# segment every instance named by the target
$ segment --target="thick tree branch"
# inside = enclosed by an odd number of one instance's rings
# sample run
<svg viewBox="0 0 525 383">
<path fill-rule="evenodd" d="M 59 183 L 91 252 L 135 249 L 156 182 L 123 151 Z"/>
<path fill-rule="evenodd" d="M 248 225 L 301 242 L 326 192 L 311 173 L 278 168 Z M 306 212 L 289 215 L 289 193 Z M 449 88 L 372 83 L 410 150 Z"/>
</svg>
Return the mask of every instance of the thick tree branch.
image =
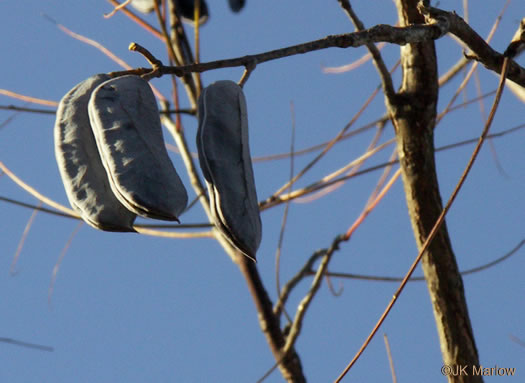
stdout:
<svg viewBox="0 0 525 383">
<path fill-rule="evenodd" d="M 285 342 L 284 335 L 280 327 L 280 322 L 278 316 L 274 314 L 271 301 L 267 293 L 254 262 L 241 255 L 239 259 L 238 265 L 246 281 L 256 307 L 259 317 L 259 323 L 262 330 L 266 337 L 268 343 L 281 372 L 286 381 L 292 383 L 299 383 L 306 382 L 306 378 L 304 377 L 300 360 L 292 345 L 286 354 L 282 353 Z"/>
<path fill-rule="evenodd" d="M 493 49 L 462 19 L 454 13 L 443 11 L 433 7 L 421 8 L 425 13 L 428 24 L 413 24 L 397 27 L 381 24 L 362 31 L 338 35 L 330 35 L 320 39 L 258 54 L 250 55 L 229 59 L 220 60 L 203 63 L 178 66 L 160 66 L 150 75 L 159 77 L 166 74 L 174 74 L 178 76 L 184 76 L 196 72 L 203 72 L 216 69 L 242 66 L 247 67 L 282 58 L 329 48 L 344 48 L 366 46 L 374 43 L 385 42 L 401 45 L 437 40 L 447 33 L 451 33 L 458 37 L 474 54 L 474 58 L 490 69 L 500 74 L 504 56 Z M 510 61 L 507 77 L 525 88 L 525 69 L 513 61 Z M 383 84 L 388 95 L 390 86 L 388 80 Z M 152 69 L 142 69 L 134 70 L 139 73 L 146 73 Z"/>
<path fill-rule="evenodd" d="M 502 68 L 504 59 L 504 55 L 497 52 L 459 16 L 453 12 L 448 12 L 432 7 L 420 7 L 425 14 L 427 21 L 438 20 L 447 20 L 449 27 L 449 32 L 456 36 L 472 51 L 473 55 L 468 56 L 480 62 L 487 68 L 499 74 Z M 507 78 L 525 87 L 525 69 L 513 61 L 510 61 L 507 76 Z"/>
<path fill-rule="evenodd" d="M 407 44 L 402 49 L 403 80 L 401 88 L 393 104 L 388 105 L 396 132 L 397 144 L 408 210 L 417 244 L 421 251 L 443 209 L 435 167 L 433 133 L 436 120 L 436 110 L 438 94 L 437 60 L 433 42 Z M 444 363 L 450 365 L 479 365 L 479 359 L 469 318 L 462 280 L 456 261 L 446 226 L 444 221 L 422 259 L 422 265 L 431 298 L 441 346 Z M 405 25 L 425 22 L 417 7 L 418 0 L 396 0 L 401 25 Z M 449 382 L 482 382 L 481 376 L 450 376 Z"/>
<path fill-rule="evenodd" d="M 448 32 L 448 28 L 445 22 L 439 21 L 435 23 L 424 25 L 414 25 L 401 28 L 382 24 L 378 25 L 366 30 L 339 35 L 330 35 L 320 39 L 288 47 L 278 49 L 258 54 L 244 56 L 236 58 L 220 60 L 204 63 L 173 67 L 165 66 L 160 67 L 155 73 L 159 77 L 166 74 L 173 74 L 180 76 L 194 72 L 203 72 L 216 69 L 243 66 L 248 66 L 295 55 L 302 54 L 329 48 L 341 48 L 358 47 L 377 42 L 388 42 L 399 45 L 403 45 L 414 42 L 426 41 L 438 39 Z"/>
</svg>

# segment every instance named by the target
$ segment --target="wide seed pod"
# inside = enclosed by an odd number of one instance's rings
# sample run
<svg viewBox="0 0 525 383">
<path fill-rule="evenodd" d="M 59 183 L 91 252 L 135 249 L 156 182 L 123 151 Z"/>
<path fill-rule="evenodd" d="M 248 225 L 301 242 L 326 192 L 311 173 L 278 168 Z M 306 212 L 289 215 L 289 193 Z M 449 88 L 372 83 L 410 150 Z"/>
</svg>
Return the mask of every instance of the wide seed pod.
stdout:
<svg viewBox="0 0 525 383">
<path fill-rule="evenodd" d="M 248 135 L 248 127 L 246 103 L 242 89 L 233 81 L 218 81 L 204 89 L 199 100 L 199 125 L 197 135 L 197 143 L 200 165 L 209 190 L 210 205 L 216 226 L 227 240 L 243 253 L 254 260 L 261 240 L 262 228 L 250 153 Z"/>
<path fill-rule="evenodd" d="M 184 211 L 187 203 L 187 193 L 167 153 L 164 142 L 156 100 L 147 81 L 136 75 L 127 75 L 106 81 L 96 88 L 90 99 L 88 109 L 91 124 L 101 159 L 107 173 L 112 190 L 121 203 L 131 211 L 145 217 L 166 220 L 178 220 L 178 216 Z"/>
<path fill-rule="evenodd" d="M 125 208 L 118 200 L 112 192 L 105 170 L 100 157 L 90 124 L 88 113 L 88 104 L 90 95 L 97 86 L 110 78 L 104 74 L 100 74 L 91 77 L 77 85 L 64 96 L 59 104 L 54 131 L 55 149 L 55 154 L 61 176 L 70 204 L 88 224 L 98 229 L 109 231 L 126 232 L 136 231 L 132 227 L 136 215 Z"/>
</svg>

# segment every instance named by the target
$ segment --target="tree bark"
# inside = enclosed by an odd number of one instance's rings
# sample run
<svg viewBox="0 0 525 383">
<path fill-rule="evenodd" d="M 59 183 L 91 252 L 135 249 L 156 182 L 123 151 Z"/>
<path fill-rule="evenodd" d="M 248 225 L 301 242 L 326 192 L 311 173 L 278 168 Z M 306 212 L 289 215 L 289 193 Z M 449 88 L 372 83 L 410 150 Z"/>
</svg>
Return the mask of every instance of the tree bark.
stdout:
<svg viewBox="0 0 525 383">
<path fill-rule="evenodd" d="M 258 314 L 260 326 L 265 336 L 283 377 L 287 382 L 294 383 L 305 383 L 306 379 L 303 373 L 301 362 L 298 355 L 293 347 L 286 355 L 283 355 L 283 349 L 285 345 L 285 336 L 280 327 L 279 314 L 274 314 L 273 309 L 273 304 L 268 295 L 260 277 L 255 263 L 244 256 L 239 254 L 238 265 L 246 281 L 255 304 Z"/>
<path fill-rule="evenodd" d="M 398 93 L 387 101 L 393 123 L 396 131 L 397 147 L 402 172 L 408 210 L 417 244 L 420 249 L 443 209 L 439 189 L 434 158 L 433 130 L 435 125 L 438 90 L 438 81 L 437 62 L 434 42 L 407 44 L 401 48 L 401 57 L 403 72 L 402 85 Z M 469 316 L 462 282 L 445 223 L 444 223 L 422 259 L 422 266 L 430 295 L 440 341 L 442 355 L 444 363 L 453 367 L 470 366 L 466 369 L 472 372 L 472 365 L 479 366 L 479 360 Z M 418 0 L 396 0 L 401 26 L 424 23 L 423 17 L 417 9 Z M 469 375 L 448 376 L 449 382 L 483 382 L 482 377 Z"/>
</svg>

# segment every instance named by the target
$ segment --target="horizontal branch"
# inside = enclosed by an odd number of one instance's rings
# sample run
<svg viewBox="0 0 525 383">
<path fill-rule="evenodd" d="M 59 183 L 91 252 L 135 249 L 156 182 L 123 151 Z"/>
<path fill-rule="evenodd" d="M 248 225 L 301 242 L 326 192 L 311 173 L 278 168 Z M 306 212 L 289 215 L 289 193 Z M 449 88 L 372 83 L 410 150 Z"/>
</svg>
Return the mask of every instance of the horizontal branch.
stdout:
<svg viewBox="0 0 525 383">
<path fill-rule="evenodd" d="M 220 60 L 204 63 L 194 64 L 183 66 L 160 66 L 150 75 L 159 77 L 165 74 L 173 74 L 179 76 L 194 72 L 202 72 L 215 69 L 243 66 L 248 66 L 295 55 L 331 48 L 341 48 L 358 47 L 377 42 L 387 42 L 399 45 L 439 39 L 448 32 L 448 27 L 446 22 L 439 21 L 431 24 L 421 25 L 413 25 L 405 27 L 397 27 L 381 24 L 366 30 L 338 35 L 330 35 L 320 39 L 292 46 L 253 55 L 248 55 L 236 58 Z"/>
<path fill-rule="evenodd" d="M 49 109 L 30 108 L 26 107 L 21 107 L 13 105 L 0 105 L 0 110 L 7 110 L 19 112 L 37 113 L 55 115 L 56 113 L 56 109 L 49 110 Z M 173 114 L 181 114 L 196 115 L 196 109 L 187 108 L 185 109 L 176 109 L 164 110 L 158 113 L 166 115 Z"/>
<path fill-rule="evenodd" d="M 403 45 L 439 39 L 447 33 L 451 33 L 460 39 L 474 54 L 471 58 L 481 62 L 487 68 L 500 74 L 504 55 L 497 52 L 457 14 L 430 7 L 426 8 L 422 7 L 421 11 L 427 16 L 428 24 L 418 24 L 401 27 L 380 24 L 365 30 L 337 35 L 330 35 L 320 39 L 270 51 L 258 54 L 181 66 L 171 66 L 157 65 L 153 69 L 137 68 L 130 72 L 140 75 L 147 74 L 149 78 L 169 74 L 173 74 L 180 77 L 192 73 L 199 73 L 215 69 L 237 67 L 242 66 L 251 68 L 261 63 L 295 55 L 331 48 L 344 48 L 365 46 L 373 43 L 386 42 L 398 45 Z M 525 87 L 525 69 L 510 59 L 507 78 L 524 87 Z"/>
<path fill-rule="evenodd" d="M 326 276 L 338 278 L 351 279 L 379 282 L 401 282 L 404 277 L 397 277 L 374 275 L 368 275 L 351 273 L 337 272 L 324 272 Z M 503 255 L 492 261 L 460 272 L 462 276 L 473 274 L 489 269 L 505 261 L 517 253 L 525 244 L 525 239 L 522 239 L 514 248 Z M 422 282 L 426 280 L 423 276 L 413 276 L 407 281 L 412 282 Z M 317 272 L 313 268 L 306 272 L 307 275 L 312 276 L 316 275 Z"/>
</svg>

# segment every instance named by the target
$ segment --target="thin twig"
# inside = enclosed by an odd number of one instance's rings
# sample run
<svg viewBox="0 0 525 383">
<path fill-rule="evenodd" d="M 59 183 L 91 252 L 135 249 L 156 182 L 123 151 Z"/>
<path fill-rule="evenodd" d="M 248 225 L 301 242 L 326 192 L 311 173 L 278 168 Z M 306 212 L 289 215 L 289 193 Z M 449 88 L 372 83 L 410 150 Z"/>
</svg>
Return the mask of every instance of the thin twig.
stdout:
<svg viewBox="0 0 525 383">
<path fill-rule="evenodd" d="M 308 274 L 312 269 L 313 264 L 322 256 L 327 252 L 327 249 L 322 249 L 313 253 L 302 268 L 282 287 L 281 293 L 275 305 L 274 304 L 273 312 L 275 316 L 279 316 L 282 311 L 291 292 Z"/>
<path fill-rule="evenodd" d="M 25 242 L 33 223 L 37 213 L 38 213 L 38 209 L 34 209 L 25 227 L 21 237 L 11 264 L 10 269 L 10 273 L 11 275 L 15 274 L 15 270 L 17 262 Z M 41 203 L 40 201 L 39 206 L 40 208 Z"/>
<path fill-rule="evenodd" d="M 33 97 L 27 96 L 7 90 L 3 89 L 0 89 L 0 94 L 9 97 L 23 101 L 36 104 L 50 106 L 54 107 L 58 106 L 58 102 L 49 100 L 41 99 Z"/>
<path fill-rule="evenodd" d="M 152 34 L 159 39 L 164 41 L 164 38 L 161 32 L 160 32 L 154 27 L 135 14 L 134 12 L 127 8 L 122 8 L 121 11 L 123 13 L 129 18 L 143 28 Z M 106 0 L 116 7 L 122 5 L 118 1 L 112 0 Z"/>
<path fill-rule="evenodd" d="M 438 83 L 440 87 L 444 85 L 449 82 L 452 78 L 464 68 L 470 60 L 463 55 L 446 73 L 439 78 Z M 507 0 L 505 4 L 500 12 L 497 17 L 486 39 L 485 40 L 487 44 L 491 41 L 500 23 L 504 13 L 506 9 L 510 3 L 510 0 Z"/>
<path fill-rule="evenodd" d="M 393 143 L 396 139 L 392 139 L 378 146 L 376 146 L 384 130 L 384 124 L 379 124 L 378 128 L 370 143 L 366 149 L 364 154 L 352 161 L 348 164 L 326 176 L 317 182 L 321 184 L 346 172 L 346 175 L 350 175 L 356 173 L 364 164 L 366 160 L 371 157 L 379 151 Z M 310 202 L 318 198 L 320 198 L 336 190 L 344 184 L 343 182 L 331 185 L 330 187 L 325 188 L 306 197 L 300 197 L 296 199 L 296 203 L 301 203 Z"/>
<path fill-rule="evenodd" d="M 391 372 L 392 376 L 392 381 L 393 383 L 397 383 L 397 379 L 394 366 L 393 360 L 389 343 L 386 333 L 382 335 L 384 336 L 385 347 L 387 352 L 387 355 Z"/>
<path fill-rule="evenodd" d="M 47 208 L 40 206 L 40 204 L 36 205 L 27 203 L 6 197 L 0 195 L 0 201 L 2 201 L 19 206 L 27 208 L 44 212 L 48 214 L 79 220 L 80 218 L 79 216 L 73 215 L 59 211 Z"/>
<path fill-rule="evenodd" d="M 525 341 L 520 339 L 517 337 L 513 335 L 511 335 L 509 336 L 512 341 L 521 346 L 525 348 Z"/>
<path fill-rule="evenodd" d="M 56 114 L 56 110 L 52 110 L 42 109 L 32 108 L 22 107 L 11 105 L 0 105 L 0 110 L 8 110 L 20 112 L 38 113 L 43 114 L 52 114 L 52 115 Z"/>
<path fill-rule="evenodd" d="M 379 86 L 372 93 L 361 107 L 357 112 L 352 118 L 350 122 L 342 129 L 339 132 L 324 148 L 323 150 L 289 181 L 284 185 L 280 187 L 277 191 L 273 193 L 273 196 L 277 196 L 287 189 L 292 185 L 314 166 L 318 162 L 322 159 L 335 144 L 339 141 L 349 128 L 353 126 L 354 124 L 364 112 L 379 92 Z"/>
<path fill-rule="evenodd" d="M 131 66 L 117 56 L 103 45 L 96 41 L 80 34 L 74 32 L 68 28 L 63 25 L 59 23 L 54 19 L 46 14 L 42 14 L 43 17 L 58 27 L 62 31 L 69 36 L 96 48 L 120 66 L 130 71 Z"/>
<path fill-rule="evenodd" d="M 0 161 L 0 169 L 19 186 L 39 200 L 48 205 L 70 216 L 79 217 L 76 212 L 58 203 L 43 195 L 33 188 L 27 184 L 14 174 L 10 169 L 6 167 L 4 163 Z"/>
<path fill-rule="evenodd" d="M 2 201 L 23 207 L 44 212 L 48 214 L 79 220 L 81 217 L 75 216 L 51 209 L 46 208 L 38 205 L 27 203 L 17 200 L 2 196 L 0 196 L 0 201 Z M 167 229 L 187 229 L 210 228 L 214 226 L 209 223 L 195 223 L 193 224 L 134 224 L 134 228 L 141 228 L 152 229 L 156 228 Z M 206 231 L 202 236 L 205 236 Z"/>
<path fill-rule="evenodd" d="M 292 324 L 283 349 L 283 355 L 287 355 L 289 351 L 294 345 L 301 331 L 303 321 L 309 306 L 313 300 L 321 285 L 322 279 L 334 252 L 338 249 L 340 242 L 344 240 L 342 236 L 338 236 L 333 242 L 331 246 L 323 253 L 321 261 L 311 286 L 308 292 L 299 304 Z"/>
<path fill-rule="evenodd" d="M 381 282 L 399 282 L 403 281 L 404 277 L 394 277 L 371 275 L 366 275 L 349 273 L 335 272 L 326 272 L 326 275 L 336 278 L 342 278 L 368 281 Z M 464 276 L 480 272 L 491 268 L 498 264 L 503 262 L 518 252 L 525 243 L 525 239 L 519 242 L 515 247 L 500 257 L 492 261 L 482 265 L 459 272 L 463 276 Z M 408 282 L 421 282 L 426 280 L 423 276 L 411 276 Z M 315 271 L 311 270 L 307 273 L 310 275 L 315 275 Z"/>
<path fill-rule="evenodd" d="M 172 67 L 162 67 L 159 72 L 159 76 L 166 74 L 173 74 L 180 76 L 191 73 L 198 73 L 223 68 L 229 68 L 249 65 L 252 62 L 259 64 L 278 59 L 330 48 L 342 48 L 359 47 L 370 43 L 381 42 L 387 42 L 400 45 L 439 39 L 447 32 L 446 23 L 435 22 L 437 23 L 422 25 L 413 25 L 405 27 L 395 27 L 381 24 L 366 30 L 338 35 L 329 35 L 323 38 L 312 41 L 257 54 L 228 59 L 219 60 L 203 63 Z"/>
<path fill-rule="evenodd" d="M 176 128 L 176 126 L 171 119 L 166 116 L 162 116 L 161 120 L 171 134 L 174 138 L 180 151 L 181 156 L 186 167 L 192 186 L 202 205 L 210 222 L 213 222 L 212 216 L 209 207 L 209 203 L 206 192 L 198 175 L 195 164 L 187 145 L 186 140 L 182 132 Z"/>
<path fill-rule="evenodd" d="M 341 66 L 333 67 L 328 67 L 322 66 L 322 72 L 328 74 L 338 74 L 348 72 L 356 69 L 370 60 L 373 56 L 368 52 L 358 59 L 350 63 Z M 380 51 L 387 44 L 383 42 L 377 44 L 377 49 Z"/>
<path fill-rule="evenodd" d="M 277 296 L 281 296 L 280 275 L 280 263 L 282 251 L 282 245 L 284 241 L 284 233 L 287 221 L 290 204 L 289 202 L 285 204 L 285 206 L 283 214 L 276 253 L 275 258 L 275 268 L 276 288 Z M 295 111 L 293 101 L 290 105 L 291 117 L 292 121 L 291 128 L 291 135 L 290 152 L 292 153 L 296 150 L 294 149 L 295 143 Z M 293 177 L 294 171 L 294 158 L 293 154 L 290 158 L 290 173 L 289 177 L 290 181 Z M 283 307 L 283 311 L 288 321 L 291 322 L 291 319 L 285 309 Z M 291 184 L 289 190 L 291 192 Z"/>
<path fill-rule="evenodd" d="M 160 11 L 158 13 L 158 7 L 156 7 L 156 12 L 161 24 L 163 35 L 165 35 L 167 47 L 171 57 L 177 65 L 181 65 L 193 63 L 194 61 L 190 46 L 183 26 L 180 20 L 176 7 L 175 1 L 169 1 L 168 3 L 170 16 L 170 34 L 168 34 L 166 27 L 161 21 Z M 196 80 L 192 73 L 186 73 L 180 76 L 186 91 L 191 107 L 196 108 L 198 97 L 197 98 Z"/>
<path fill-rule="evenodd" d="M 366 46 L 370 53 L 372 57 L 374 64 L 376 67 L 383 87 L 383 91 L 388 100 L 394 96 L 395 92 L 391 76 L 383 60 L 380 52 L 378 48 L 372 43 L 367 43 Z M 353 23 L 357 31 L 361 31 L 365 30 L 364 24 L 353 10 L 350 4 L 349 0 L 338 0 L 341 6 L 347 14 Z"/>
<path fill-rule="evenodd" d="M 114 8 L 111 12 L 104 14 L 104 18 L 110 18 L 114 16 L 118 11 L 130 4 L 132 0 L 127 0 L 123 2 L 123 3 L 116 6 Z"/>
<path fill-rule="evenodd" d="M 6 343 L 18 346 L 44 351 L 53 352 L 55 348 L 48 346 L 32 343 L 30 343 L 13 339 L 12 338 L 0 337 L 0 342 Z"/>
<path fill-rule="evenodd" d="M 51 305 L 51 299 L 60 266 L 74 238 L 82 226 L 83 226 L 84 222 L 79 222 L 79 223 L 71 234 L 68 240 L 64 246 L 53 268 L 50 284 L 48 288 L 48 304 Z"/>
<path fill-rule="evenodd" d="M 397 163 L 398 159 L 393 161 L 384 162 L 377 165 L 366 168 L 351 175 L 347 175 L 336 178 L 323 184 L 319 184 L 316 182 L 304 188 L 296 190 L 291 193 L 285 194 L 278 196 L 272 196 L 265 200 L 260 202 L 260 206 L 261 210 L 265 210 L 285 202 L 290 199 L 295 199 L 329 186 L 335 183 L 337 183 L 375 171 L 379 170 L 387 166 Z M 477 142 L 479 139 L 469 139 L 446 145 L 436 148 L 435 151 L 439 152 L 466 145 Z M 498 138 L 521 129 L 525 128 L 525 124 L 522 124 L 500 132 L 487 135 L 487 138 Z"/>
<path fill-rule="evenodd" d="M 285 356 L 288 351 L 292 347 L 299 335 L 306 312 L 314 297 L 320 287 L 322 279 L 326 272 L 329 263 L 334 252 L 339 249 L 340 242 L 348 241 L 355 230 L 378 204 L 401 174 L 399 169 L 372 201 L 368 201 L 363 211 L 350 228 L 344 235 L 337 236 L 333 241 L 330 248 L 320 251 L 319 254 L 321 261 L 316 273 L 310 289 L 300 303 L 293 321 L 283 352 Z M 285 298 L 281 293 L 280 302 L 285 302 Z M 314 263 L 310 261 L 306 263 L 311 266 Z M 302 278 L 306 275 L 303 274 L 298 277 Z M 304 270 L 307 265 L 305 265 L 302 270 Z M 294 286 L 289 283 L 287 285 Z"/>
</svg>

